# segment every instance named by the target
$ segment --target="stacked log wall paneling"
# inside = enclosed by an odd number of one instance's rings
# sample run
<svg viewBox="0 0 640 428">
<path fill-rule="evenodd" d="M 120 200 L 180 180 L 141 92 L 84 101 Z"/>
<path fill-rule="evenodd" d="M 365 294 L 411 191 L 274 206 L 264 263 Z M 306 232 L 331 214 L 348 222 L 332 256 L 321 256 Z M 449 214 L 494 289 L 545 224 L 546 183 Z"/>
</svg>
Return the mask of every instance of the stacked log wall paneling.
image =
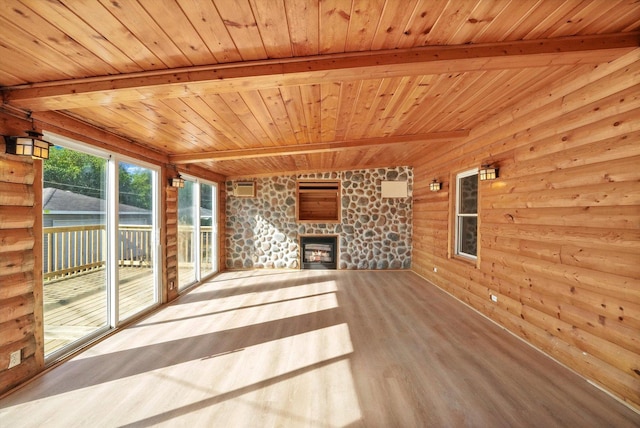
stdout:
<svg viewBox="0 0 640 428">
<path fill-rule="evenodd" d="M 166 224 L 165 267 L 167 279 L 166 283 L 167 301 L 175 299 L 178 295 L 178 271 L 177 256 L 178 252 L 177 241 L 178 237 L 177 230 L 177 211 L 178 189 L 173 187 L 168 187 L 166 191 L 166 212 L 165 214 Z"/>
<path fill-rule="evenodd" d="M 640 63 L 637 51 L 613 62 L 594 67 L 582 75 L 568 76 L 522 105 L 517 105 L 474 130 L 462 146 L 438 148 L 419 162 L 415 169 L 414 207 L 414 271 L 634 407 L 640 410 L 640 84 Z M 452 255 L 452 217 L 455 174 L 487 161 L 498 163 L 501 177 L 494 181 L 479 182 L 479 261 L 471 264 Z M 429 191 L 429 183 L 434 177 L 444 182 L 442 190 L 436 193 Z M 494 303 L 490 298 L 491 293 L 499 299 Z"/>
<path fill-rule="evenodd" d="M 39 199 L 34 184 L 39 178 L 40 161 L 34 161 L 28 157 L 6 155 L 4 139 L 0 139 L 0 393 L 13 387 L 33 376 L 43 368 L 42 338 L 42 301 L 41 278 L 38 273 L 40 261 L 34 250 L 38 245 L 39 239 L 36 235 L 40 233 L 38 225 L 41 219 L 37 203 Z M 4 135 L 22 135 L 25 129 L 31 129 L 31 124 L 0 112 L 0 133 Z M 21 363 L 9 369 L 10 354 L 20 351 Z"/>
</svg>

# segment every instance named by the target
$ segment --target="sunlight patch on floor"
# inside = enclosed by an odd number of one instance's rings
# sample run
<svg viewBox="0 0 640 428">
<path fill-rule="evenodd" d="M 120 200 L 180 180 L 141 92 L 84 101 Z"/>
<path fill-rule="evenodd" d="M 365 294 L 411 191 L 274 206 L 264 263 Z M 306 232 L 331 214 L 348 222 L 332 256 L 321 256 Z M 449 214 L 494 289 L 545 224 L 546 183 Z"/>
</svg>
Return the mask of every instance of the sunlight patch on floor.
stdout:
<svg viewBox="0 0 640 428">
<path fill-rule="evenodd" d="M 189 384 L 190 394 L 171 398 L 165 407 L 155 406 L 166 411 L 152 416 L 154 423 L 167 422 L 179 416 L 181 421 L 204 422 L 208 418 L 217 419 L 217 414 L 224 415 L 227 426 L 308 426 L 319 422 L 308 415 L 324 414 L 321 425 L 346 426 L 362 417 L 350 368 L 349 358 L 353 351 L 347 324 L 340 324 L 260 344 L 220 355 L 213 355 L 200 361 L 188 362 L 154 373 L 164 379 L 156 383 L 169 382 L 181 383 L 184 388 L 183 380 L 196 365 L 203 375 L 198 380 Z M 265 419 L 258 421 L 245 419 L 247 407 L 260 409 Z M 166 384 L 166 390 L 176 390 Z M 317 350 L 310 354 L 309 349 Z"/>
</svg>

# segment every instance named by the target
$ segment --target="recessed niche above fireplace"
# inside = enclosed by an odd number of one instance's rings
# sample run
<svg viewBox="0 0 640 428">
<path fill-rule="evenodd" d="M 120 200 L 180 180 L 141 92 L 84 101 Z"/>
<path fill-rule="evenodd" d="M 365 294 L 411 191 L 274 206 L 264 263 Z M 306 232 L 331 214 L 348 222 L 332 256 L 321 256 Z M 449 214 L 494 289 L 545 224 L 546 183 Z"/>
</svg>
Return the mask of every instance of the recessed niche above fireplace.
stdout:
<svg viewBox="0 0 640 428">
<path fill-rule="evenodd" d="M 337 236 L 300 236 L 301 257 L 302 261 L 301 265 L 303 269 L 337 269 Z"/>
<path fill-rule="evenodd" d="M 297 201 L 296 210 L 298 222 L 313 222 L 336 223 L 340 221 L 340 212 L 341 208 L 340 199 L 340 181 L 322 181 L 299 181 L 297 184 Z"/>
</svg>

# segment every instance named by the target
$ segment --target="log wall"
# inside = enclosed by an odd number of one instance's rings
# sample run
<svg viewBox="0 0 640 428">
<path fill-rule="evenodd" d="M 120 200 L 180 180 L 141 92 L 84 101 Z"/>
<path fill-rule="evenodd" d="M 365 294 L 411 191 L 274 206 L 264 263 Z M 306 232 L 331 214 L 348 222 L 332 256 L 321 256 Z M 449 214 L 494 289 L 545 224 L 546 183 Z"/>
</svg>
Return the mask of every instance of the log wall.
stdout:
<svg viewBox="0 0 640 428">
<path fill-rule="evenodd" d="M 634 407 L 640 409 L 640 84 L 640 63 L 637 51 L 614 62 L 596 67 L 581 75 L 570 75 L 522 105 L 517 105 L 475 130 L 461 146 L 437 148 L 415 168 L 414 209 L 414 271 Z M 474 264 L 452 256 L 452 217 L 455 174 L 471 167 L 478 167 L 487 160 L 497 163 L 500 169 L 499 180 L 479 183 L 479 260 Z M 443 189 L 436 193 L 428 191 L 429 182 L 435 177 L 443 182 Z M 491 293 L 499 299 L 494 303 L 490 298 Z"/>
<path fill-rule="evenodd" d="M 38 194 L 39 186 L 33 184 L 40 181 L 38 171 L 40 161 L 34 161 L 30 158 L 5 154 L 5 140 L 0 137 L 0 392 L 17 385 L 23 380 L 33 376 L 44 367 L 42 352 L 42 288 L 41 261 L 34 249 L 41 244 L 41 238 L 35 235 L 41 232 L 41 204 L 37 205 L 41 198 Z M 21 135 L 25 129 L 31 129 L 31 123 L 0 112 L 0 135 Z M 20 351 L 21 363 L 9 369 L 10 354 Z"/>
</svg>

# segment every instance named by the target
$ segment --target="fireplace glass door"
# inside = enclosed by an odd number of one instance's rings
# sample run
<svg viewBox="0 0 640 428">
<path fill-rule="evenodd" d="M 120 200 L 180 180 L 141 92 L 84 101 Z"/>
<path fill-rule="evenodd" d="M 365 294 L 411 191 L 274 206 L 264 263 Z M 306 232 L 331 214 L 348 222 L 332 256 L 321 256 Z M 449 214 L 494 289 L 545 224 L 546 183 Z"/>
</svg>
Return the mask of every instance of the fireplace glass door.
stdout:
<svg viewBox="0 0 640 428">
<path fill-rule="evenodd" d="M 330 236 L 328 237 L 301 237 L 302 259 L 302 264 L 304 269 L 336 269 L 336 260 L 337 240 L 335 236 Z"/>
<path fill-rule="evenodd" d="M 309 244 L 305 246 L 304 257 L 304 263 L 329 263 L 333 262 L 333 249 L 331 245 L 327 244 Z"/>
</svg>

